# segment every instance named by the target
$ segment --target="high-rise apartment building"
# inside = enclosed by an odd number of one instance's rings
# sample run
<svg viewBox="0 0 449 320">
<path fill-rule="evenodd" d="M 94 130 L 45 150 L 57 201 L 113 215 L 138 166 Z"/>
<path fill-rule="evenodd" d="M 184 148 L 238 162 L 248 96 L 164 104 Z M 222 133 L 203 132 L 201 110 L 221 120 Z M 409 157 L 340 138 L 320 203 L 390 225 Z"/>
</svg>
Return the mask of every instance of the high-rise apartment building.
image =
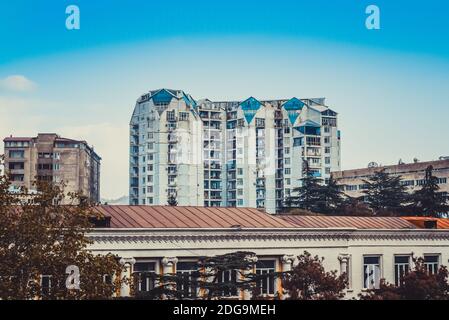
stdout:
<svg viewBox="0 0 449 320">
<path fill-rule="evenodd" d="M 14 188 L 25 187 L 31 191 L 35 188 L 34 181 L 48 181 L 58 184 L 65 183 L 64 193 L 79 192 L 86 196 L 91 200 L 95 202 L 100 202 L 100 163 L 101 159 L 89 145 L 84 141 L 74 140 L 60 137 L 56 134 L 40 134 L 36 137 L 8 137 L 4 139 L 5 159 L 5 170 L 9 175 Z"/>
<path fill-rule="evenodd" d="M 176 198 L 178 205 L 201 206 L 225 206 L 261 208 L 270 213 L 276 213 L 282 206 L 283 200 L 299 185 L 302 174 L 303 160 L 308 161 L 311 171 L 324 182 L 329 179 L 331 171 L 338 171 L 340 167 L 340 133 L 337 127 L 337 113 L 326 106 L 324 98 L 312 99 L 301 99 L 261 100 L 251 97 L 243 101 L 231 101 L 213 102 L 207 99 L 196 101 L 188 94 L 180 90 L 161 89 L 146 93 L 138 99 L 130 123 L 130 204 L 165 205 L 172 194 Z"/>
</svg>

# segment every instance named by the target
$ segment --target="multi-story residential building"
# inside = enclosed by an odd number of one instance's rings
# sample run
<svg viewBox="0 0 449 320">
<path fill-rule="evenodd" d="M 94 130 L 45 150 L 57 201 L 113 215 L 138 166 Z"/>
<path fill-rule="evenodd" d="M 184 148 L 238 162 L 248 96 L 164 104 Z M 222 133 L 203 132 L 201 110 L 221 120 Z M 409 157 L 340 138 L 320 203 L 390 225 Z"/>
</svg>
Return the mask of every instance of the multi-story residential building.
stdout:
<svg viewBox="0 0 449 320">
<path fill-rule="evenodd" d="M 179 90 L 159 89 L 142 95 L 137 101 L 130 124 L 130 204 L 145 204 L 166 205 L 170 193 L 177 196 L 178 205 L 251 207 L 264 209 L 271 214 L 282 209 L 283 200 L 299 185 L 302 174 L 303 160 L 307 161 L 313 173 L 324 182 L 329 179 L 331 171 L 338 171 L 340 167 L 340 133 L 337 127 L 337 113 L 326 106 L 324 98 L 312 99 L 301 99 L 261 100 L 251 97 L 243 101 L 227 101 L 213 102 L 207 99 L 196 101 L 189 95 Z"/>
<path fill-rule="evenodd" d="M 86 196 L 91 200 L 95 202 L 100 202 L 100 163 L 101 159 L 92 148 L 84 141 L 75 140 L 64 138 L 52 133 L 44 133 L 36 135 L 38 137 L 8 137 L 4 139 L 5 159 L 5 170 L 9 175 L 14 188 L 26 187 L 30 192 L 35 189 L 34 181 L 47 181 L 59 184 L 64 183 L 64 193 L 79 192 Z"/>
<path fill-rule="evenodd" d="M 437 177 L 440 190 L 446 197 L 449 193 L 449 157 L 441 157 L 440 160 L 432 161 L 408 163 L 409 164 L 404 163 L 396 165 L 378 166 L 372 162 L 368 168 L 354 169 L 335 172 L 331 172 L 333 177 L 347 195 L 353 197 L 359 197 L 364 196 L 363 190 L 366 190 L 366 185 L 365 181 L 376 173 L 381 170 L 385 170 L 385 172 L 394 176 L 401 176 L 402 182 L 407 188 L 409 192 L 419 189 L 424 182 L 426 170 L 429 166 L 433 166 L 433 175 Z"/>
</svg>

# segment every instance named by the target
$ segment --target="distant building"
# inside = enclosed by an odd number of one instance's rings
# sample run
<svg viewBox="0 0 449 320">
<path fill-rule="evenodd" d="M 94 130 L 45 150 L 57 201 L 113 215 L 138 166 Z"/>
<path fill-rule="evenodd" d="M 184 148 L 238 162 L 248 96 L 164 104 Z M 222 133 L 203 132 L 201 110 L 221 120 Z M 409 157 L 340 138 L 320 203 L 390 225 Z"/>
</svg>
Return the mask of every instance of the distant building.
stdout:
<svg viewBox="0 0 449 320">
<path fill-rule="evenodd" d="M 165 205 L 170 195 L 176 196 L 179 205 L 214 207 L 249 207 L 265 209 L 269 214 L 282 210 L 283 200 L 301 183 L 303 160 L 307 161 L 314 175 L 326 182 L 330 176 L 330 172 L 340 170 L 340 133 L 337 127 L 337 113 L 326 106 L 324 98 L 305 99 L 257 100 L 253 96 L 243 101 L 228 101 L 214 102 L 207 99 L 196 101 L 188 94 L 180 90 L 160 89 L 143 94 L 137 101 L 130 124 L 130 205 Z"/>
<path fill-rule="evenodd" d="M 61 183 L 65 183 L 65 192 L 79 192 L 88 197 L 95 202 L 100 202 L 100 163 L 101 159 L 89 145 L 84 141 L 74 140 L 60 137 L 56 134 L 51 133 L 49 134 L 40 134 L 36 137 L 8 137 L 4 139 L 5 159 L 5 171 L 9 173 L 12 184 L 14 188 L 25 187 L 31 191 L 34 190 L 33 181 L 49 181 L 57 184 Z"/>
<path fill-rule="evenodd" d="M 447 197 L 449 190 L 449 159 L 444 159 L 442 160 L 423 162 L 417 162 L 406 164 L 405 163 L 396 165 L 382 166 L 375 166 L 367 168 L 346 170 L 331 173 L 333 177 L 347 195 L 353 197 L 359 197 L 364 195 L 363 190 L 367 189 L 364 180 L 365 180 L 374 175 L 374 173 L 385 168 L 385 172 L 395 176 L 401 176 L 402 180 L 402 184 L 404 184 L 409 192 L 419 189 L 424 182 L 426 168 L 431 165 L 433 168 L 433 175 L 438 178 L 438 184 L 442 193 Z"/>
</svg>

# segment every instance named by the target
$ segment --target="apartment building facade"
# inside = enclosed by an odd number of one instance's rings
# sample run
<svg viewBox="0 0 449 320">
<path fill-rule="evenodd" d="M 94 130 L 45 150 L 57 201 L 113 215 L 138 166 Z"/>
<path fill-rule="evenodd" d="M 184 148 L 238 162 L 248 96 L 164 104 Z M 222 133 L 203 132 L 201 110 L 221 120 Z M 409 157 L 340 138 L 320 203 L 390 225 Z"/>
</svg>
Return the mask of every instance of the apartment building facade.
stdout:
<svg viewBox="0 0 449 320">
<path fill-rule="evenodd" d="M 100 202 L 100 156 L 88 145 L 86 141 L 82 141 L 64 138 L 54 133 L 41 133 L 34 137 L 8 137 L 4 139 L 5 161 L 5 171 L 9 174 L 13 189 L 25 187 L 32 192 L 35 188 L 34 181 L 43 181 L 52 182 L 56 184 L 65 183 L 64 193 L 75 192 L 80 192 L 94 202 Z M 69 202 L 67 197 L 64 201 Z"/>
<path fill-rule="evenodd" d="M 251 97 L 243 101 L 224 101 L 214 102 L 207 99 L 196 101 L 188 94 L 180 90 L 160 89 L 142 95 L 137 101 L 130 124 L 130 205 L 165 205 L 170 195 L 175 195 L 179 205 L 222 207 L 226 206 L 261 208 L 273 214 L 281 209 L 283 200 L 301 183 L 303 160 L 307 161 L 313 173 L 325 182 L 330 176 L 330 171 L 338 171 L 340 167 L 340 133 L 337 127 L 337 113 L 326 106 L 324 99 L 301 99 L 261 100 Z"/>
<path fill-rule="evenodd" d="M 375 165 L 368 168 L 355 169 L 332 172 L 332 176 L 341 187 L 345 194 L 351 197 L 360 197 L 365 196 L 363 192 L 366 188 L 366 183 L 364 182 L 378 171 L 385 170 L 385 172 L 394 176 L 401 176 L 401 183 L 406 186 L 409 193 L 420 189 L 424 182 L 426 170 L 429 166 L 433 167 L 432 174 L 438 178 L 437 182 L 440 188 L 439 192 L 441 192 L 447 197 L 449 193 L 449 158 L 445 157 L 441 157 L 440 160 L 398 164 L 399 165 L 377 166 Z"/>
</svg>

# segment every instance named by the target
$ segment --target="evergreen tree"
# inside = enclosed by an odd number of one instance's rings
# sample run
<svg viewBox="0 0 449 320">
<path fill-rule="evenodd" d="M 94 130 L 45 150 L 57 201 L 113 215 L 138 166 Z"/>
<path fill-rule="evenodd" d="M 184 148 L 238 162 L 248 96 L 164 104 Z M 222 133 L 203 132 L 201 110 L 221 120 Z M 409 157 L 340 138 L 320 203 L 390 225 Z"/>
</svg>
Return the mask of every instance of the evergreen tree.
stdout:
<svg viewBox="0 0 449 320">
<path fill-rule="evenodd" d="M 446 216 L 449 211 L 449 206 L 444 196 L 439 192 L 438 179 L 432 173 L 433 169 L 432 165 L 426 168 L 426 174 L 422 188 L 414 192 L 411 197 L 412 203 L 410 207 L 410 211 L 415 215 L 422 216 L 435 217 L 439 217 Z"/>
<path fill-rule="evenodd" d="M 319 212 L 321 206 L 319 205 L 322 189 L 320 183 L 321 179 L 316 177 L 313 172 L 310 168 L 308 162 L 305 160 L 303 160 L 303 171 L 302 169 L 303 176 L 301 180 L 301 186 L 293 189 L 292 192 L 293 194 L 286 198 L 285 203 L 286 207 L 295 207 L 315 212 Z"/>
<path fill-rule="evenodd" d="M 376 215 L 395 214 L 399 214 L 403 212 L 410 196 L 406 193 L 406 186 L 401 184 L 401 176 L 392 176 L 384 171 L 385 169 L 378 171 L 371 177 L 367 180 L 364 180 L 367 189 L 362 192 L 365 194 L 365 200 L 369 207 L 374 210 Z"/>
<path fill-rule="evenodd" d="M 320 191 L 318 195 L 318 200 L 316 204 L 316 208 L 317 212 L 325 214 L 338 214 L 342 207 L 344 202 L 343 193 L 340 189 L 338 184 L 337 184 L 336 180 L 331 177 L 328 183 L 323 185 L 319 186 Z"/>
</svg>

